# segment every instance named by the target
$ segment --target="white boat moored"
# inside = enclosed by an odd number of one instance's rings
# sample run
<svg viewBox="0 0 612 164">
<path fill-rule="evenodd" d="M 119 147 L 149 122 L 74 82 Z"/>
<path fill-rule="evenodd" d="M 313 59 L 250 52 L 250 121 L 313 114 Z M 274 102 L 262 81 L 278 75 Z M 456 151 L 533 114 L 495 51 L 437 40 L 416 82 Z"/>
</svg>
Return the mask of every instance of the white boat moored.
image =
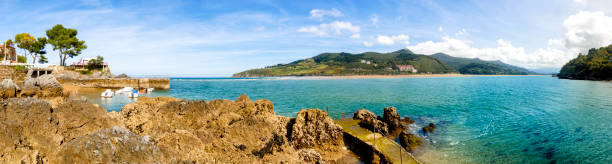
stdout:
<svg viewBox="0 0 612 164">
<path fill-rule="evenodd" d="M 112 98 L 114 95 L 114 91 L 113 93 L 110 89 L 106 89 L 106 91 L 104 91 L 101 95 L 101 97 L 108 98 Z"/>
</svg>

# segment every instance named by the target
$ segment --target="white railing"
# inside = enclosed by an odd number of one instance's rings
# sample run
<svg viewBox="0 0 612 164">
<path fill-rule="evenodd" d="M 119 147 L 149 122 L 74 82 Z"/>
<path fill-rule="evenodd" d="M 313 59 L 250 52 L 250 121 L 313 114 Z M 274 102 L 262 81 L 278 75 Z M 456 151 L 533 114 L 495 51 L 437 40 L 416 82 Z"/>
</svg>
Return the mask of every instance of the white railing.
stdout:
<svg viewBox="0 0 612 164">
<path fill-rule="evenodd" d="M 23 66 L 27 68 L 49 68 L 57 66 L 54 64 L 40 64 L 22 63 L 10 63 L 10 61 L 5 60 L 1 62 L 0 61 L 0 65 L 13 66 Z"/>
</svg>

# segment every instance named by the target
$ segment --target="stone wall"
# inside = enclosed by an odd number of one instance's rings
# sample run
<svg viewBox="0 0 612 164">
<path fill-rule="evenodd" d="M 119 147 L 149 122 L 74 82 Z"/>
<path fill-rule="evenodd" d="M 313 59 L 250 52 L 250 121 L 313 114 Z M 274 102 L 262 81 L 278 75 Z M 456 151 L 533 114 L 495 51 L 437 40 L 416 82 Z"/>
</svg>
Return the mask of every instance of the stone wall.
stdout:
<svg viewBox="0 0 612 164">
<path fill-rule="evenodd" d="M 5 79 L 9 79 L 13 80 L 16 84 L 21 85 L 24 81 L 26 77 L 27 73 L 25 69 L 16 69 L 16 66 L 8 66 L 2 65 L 4 66 L 0 66 L 0 80 Z"/>
<path fill-rule="evenodd" d="M 168 78 L 106 78 L 104 79 L 84 79 L 62 80 L 59 81 L 63 84 L 71 84 L 75 86 L 90 88 L 121 88 L 125 87 L 142 88 L 153 88 L 157 89 L 166 90 L 170 89 L 170 82 Z"/>
</svg>

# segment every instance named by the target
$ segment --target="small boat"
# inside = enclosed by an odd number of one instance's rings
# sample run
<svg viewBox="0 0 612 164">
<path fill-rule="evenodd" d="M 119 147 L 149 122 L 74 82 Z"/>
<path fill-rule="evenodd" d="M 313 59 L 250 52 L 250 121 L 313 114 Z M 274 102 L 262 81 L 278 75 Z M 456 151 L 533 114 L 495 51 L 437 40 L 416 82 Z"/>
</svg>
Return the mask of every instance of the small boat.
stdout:
<svg viewBox="0 0 612 164">
<path fill-rule="evenodd" d="M 124 93 L 126 94 L 132 92 L 132 90 L 135 90 L 131 87 L 125 87 L 123 88 L 116 91 L 115 90 L 115 94 L 124 94 Z"/>
<path fill-rule="evenodd" d="M 147 88 L 146 91 L 148 93 L 150 93 L 154 91 L 154 88 Z"/>
<path fill-rule="evenodd" d="M 106 91 L 104 91 L 101 95 L 101 97 L 106 98 L 112 98 L 114 95 L 114 91 L 113 93 L 110 89 L 106 89 Z"/>
<path fill-rule="evenodd" d="M 138 90 L 132 90 L 132 92 L 129 92 L 128 95 L 129 98 L 138 98 L 139 92 Z"/>
</svg>

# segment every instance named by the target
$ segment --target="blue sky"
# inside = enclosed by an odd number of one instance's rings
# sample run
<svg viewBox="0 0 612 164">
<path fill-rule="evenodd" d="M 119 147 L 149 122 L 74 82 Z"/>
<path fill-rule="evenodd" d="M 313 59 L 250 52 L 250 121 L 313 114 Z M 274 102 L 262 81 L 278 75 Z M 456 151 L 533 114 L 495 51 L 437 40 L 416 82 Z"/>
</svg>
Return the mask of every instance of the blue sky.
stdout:
<svg viewBox="0 0 612 164">
<path fill-rule="evenodd" d="M 0 0 L 0 40 L 13 39 L 15 34 L 26 32 L 38 37 L 45 36 L 45 31 L 56 24 L 79 30 L 78 37 L 85 41 L 89 48 L 80 56 L 91 57 L 102 55 L 110 64 L 114 74 L 125 73 L 132 75 L 194 76 L 227 76 L 243 70 L 308 58 L 323 52 L 351 52 L 356 53 L 368 51 L 387 52 L 408 48 L 418 53 L 429 54 L 444 52 L 454 56 L 498 60 L 535 70 L 550 72 L 557 71 L 567 61 L 589 48 L 612 44 L 612 10 L 607 8 L 611 3 L 606 1 L 582 0 L 535 1 L 529 0 L 495 1 L 437 1 L 417 0 L 395 1 L 169 1 L 120 1 L 98 0 L 70 1 L 36 1 Z M 51 52 L 47 55 L 51 63 L 58 63 L 57 52 Z"/>
</svg>

